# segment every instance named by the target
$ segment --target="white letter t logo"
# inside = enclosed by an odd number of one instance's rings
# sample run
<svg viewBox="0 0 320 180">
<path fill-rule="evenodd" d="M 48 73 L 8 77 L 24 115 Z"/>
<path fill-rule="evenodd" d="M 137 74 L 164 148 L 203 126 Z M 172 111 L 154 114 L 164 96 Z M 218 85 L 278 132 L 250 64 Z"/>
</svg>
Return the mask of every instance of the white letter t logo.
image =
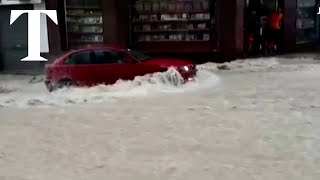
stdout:
<svg viewBox="0 0 320 180">
<path fill-rule="evenodd" d="M 27 13 L 28 15 L 28 56 L 22 59 L 21 61 L 46 61 L 48 60 L 40 56 L 40 45 L 41 47 L 40 40 L 40 17 L 41 13 L 46 14 L 54 23 L 58 25 L 57 14 L 56 10 L 12 10 L 11 12 L 10 25 L 12 25 L 22 14 Z"/>
</svg>

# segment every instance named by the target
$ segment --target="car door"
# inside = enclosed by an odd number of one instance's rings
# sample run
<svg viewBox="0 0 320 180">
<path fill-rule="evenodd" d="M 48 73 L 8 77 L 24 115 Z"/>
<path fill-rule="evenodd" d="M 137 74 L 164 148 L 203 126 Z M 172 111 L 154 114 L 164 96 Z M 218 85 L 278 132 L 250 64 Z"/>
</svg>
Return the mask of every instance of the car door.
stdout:
<svg viewBox="0 0 320 180">
<path fill-rule="evenodd" d="M 143 76 L 148 74 L 152 74 L 158 72 L 163 72 L 167 71 L 167 69 L 166 67 L 162 67 L 159 65 L 155 64 L 151 64 L 140 62 L 135 64 L 132 67 L 131 73 L 135 75 L 136 76 Z"/>
<path fill-rule="evenodd" d="M 98 77 L 100 82 L 102 82 L 106 84 L 112 84 L 116 82 L 117 80 L 121 79 L 126 80 L 133 79 L 135 75 L 133 69 L 133 65 L 129 60 L 127 54 L 121 51 L 120 51 L 105 49 L 94 50 L 95 58 L 92 63 L 97 65 L 96 66 L 95 71 Z"/>
<path fill-rule="evenodd" d="M 167 70 L 167 68 L 163 67 L 159 66 L 161 65 L 150 63 L 145 62 L 153 58 L 146 55 L 136 51 L 131 51 L 131 50 L 127 52 L 126 52 L 130 57 L 131 64 L 133 64 L 130 69 L 131 69 L 131 74 L 133 74 L 135 76 L 143 76 L 147 74 L 152 74 L 156 72 L 163 72 Z"/>
<path fill-rule="evenodd" d="M 86 51 L 77 52 L 69 56 L 64 63 L 63 67 L 61 68 L 62 70 L 62 75 L 61 75 L 63 78 L 72 80 L 75 83 L 79 85 L 87 85 L 89 86 L 95 84 L 97 80 L 97 76 L 95 72 L 96 67 L 95 66 L 95 65 L 91 63 L 94 56 L 94 55 L 93 51 L 88 50 Z"/>
</svg>

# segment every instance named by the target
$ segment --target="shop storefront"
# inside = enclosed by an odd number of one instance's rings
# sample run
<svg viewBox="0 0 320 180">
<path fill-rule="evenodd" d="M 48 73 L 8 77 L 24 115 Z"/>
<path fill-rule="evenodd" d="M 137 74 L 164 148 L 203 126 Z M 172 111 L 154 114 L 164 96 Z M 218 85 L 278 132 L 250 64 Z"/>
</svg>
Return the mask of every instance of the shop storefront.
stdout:
<svg viewBox="0 0 320 180">
<path fill-rule="evenodd" d="M 242 48 L 241 44 L 244 35 L 235 30 L 243 28 L 243 24 L 241 20 L 243 17 L 244 2 L 238 3 L 234 0 L 234 3 L 217 0 L 115 0 L 101 1 L 97 0 L 93 1 L 85 0 L 67 0 L 57 2 L 53 0 L 48 0 L 52 6 L 58 8 L 61 45 L 61 49 L 65 50 L 99 44 L 117 44 L 139 50 L 145 52 L 172 53 L 209 53 L 224 52 L 229 55 L 234 56 L 242 52 Z M 221 11 L 224 9 L 229 9 L 226 11 Z"/>
<path fill-rule="evenodd" d="M 228 1 L 220 0 L 111 0 L 65 0 L 61 1 L 51 0 L 38 0 L 22 1 L 2 0 L 0 4 L 0 65 L 2 70 L 9 71 L 36 71 L 43 68 L 44 63 L 36 62 L 23 62 L 19 60 L 27 55 L 27 35 L 26 31 L 28 23 L 27 15 L 22 15 L 11 27 L 9 23 L 11 9 L 50 9 L 58 11 L 59 27 L 43 16 L 42 20 L 41 41 L 42 47 L 41 51 L 46 58 L 48 54 L 55 56 L 61 52 L 76 48 L 102 44 L 116 44 L 145 52 L 168 53 L 215 53 L 220 55 L 218 59 L 228 60 L 238 58 L 246 51 L 245 14 L 247 0 L 237 0 Z M 266 6 L 274 8 L 282 8 L 284 15 L 284 19 L 282 32 L 283 52 L 293 52 L 299 49 L 309 49 L 318 45 L 320 41 L 320 15 L 317 15 L 320 4 L 320 0 L 261 0 Z"/>
<path fill-rule="evenodd" d="M 281 52 L 292 52 L 300 49 L 303 50 L 319 45 L 320 35 L 319 29 L 320 27 L 319 15 L 317 14 L 320 4 L 320 0 L 262 0 L 258 1 L 252 0 L 246 0 L 246 14 L 252 14 L 252 12 L 256 12 L 258 17 L 258 24 L 257 26 L 261 27 L 260 36 L 267 20 L 267 16 L 273 11 L 277 10 L 281 10 L 284 16 L 283 21 L 281 32 L 281 38 L 278 40 L 281 41 Z M 245 51 L 248 46 L 248 29 L 251 29 L 246 18 L 245 21 Z M 252 8 L 257 8 L 258 6 L 258 10 L 252 10 Z M 245 17 L 249 18 L 249 16 L 248 15 Z M 260 37 L 257 37 L 259 41 Z"/>
<path fill-rule="evenodd" d="M 63 51 L 102 44 L 118 44 L 124 46 L 128 46 L 129 41 L 127 37 L 129 34 L 129 21 L 128 16 L 129 12 L 127 0 L 111 0 L 107 1 L 103 0 L 63 0 L 59 1 L 53 0 L 47 0 L 50 4 L 49 8 L 58 10 L 59 32 L 60 46 L 62 51 Z"/>
<path fill-rule="evenodd" d="M 320 0 L 283 0 L 283 11 L 284 13 L 283 32 L 284 52 L 292 52 L 310 50 L 320 45 L 320 31 L 319 33 L 320 24 L 319 15 L 317 15 L 318 10 L 320 5 Z"/>
<path fill-rule="evenodd" d="M 137 0 L 132 2 L 131 7 L 130 25 L 131 35 L 131 46 L 150 52 L 206 52 L 215 51 L 217 47 L 216 4 L 216 0 L 196 0 L 192 1 L 188 0 L 174 1 L 162 1 L 156 0 L 152 1 L 148 0 Z"/>
<path fill-rule="evenodd" d="M 215 53 L 226 59 L 240 58 L 246 49 L 245 18 L 247 0 L 232 0 L 230 1 L 218 0 L 110 0 L 106 1 L 102 0 L 66 0 L 62 1 L 46 0 L 50 4 L 49 9 L 57 9 L 59 16 L 59 26 L 60 30 L 57 36 L 56 32 L 49 33 L 50 45 L 54 40 L 56 45 L 59 38 L 61 50 L 67 50 L 99 44 L 117 44 L 146 52 L 167 53 Z M 320 0 L 261 0 L 262 4 L 271 9 L 282 8 L 284 15 L 282 34 L 283 52 L 292 52 L 299 48 L 307 45 L 314 46 L 319 44 L 319 17 L 317 13 Z"/>
<path fill-rule="evenodd" d="M 217 32 L 216 0 L 183 0 L 179 1 L 139 0 L 135 1 L 121 0 L 111 0 L 107 2 L 100 0 L 66 0 L 62 3 L 57 3 L 59 9 L 64 11 L 59 13 L 60 29 L 62 40 L 62 48 L 66 50 L 93 45 L 110 43 L 114 43 L 149 52 L 204 52 L 215 51 L 218 45 Z"/>
</svg>

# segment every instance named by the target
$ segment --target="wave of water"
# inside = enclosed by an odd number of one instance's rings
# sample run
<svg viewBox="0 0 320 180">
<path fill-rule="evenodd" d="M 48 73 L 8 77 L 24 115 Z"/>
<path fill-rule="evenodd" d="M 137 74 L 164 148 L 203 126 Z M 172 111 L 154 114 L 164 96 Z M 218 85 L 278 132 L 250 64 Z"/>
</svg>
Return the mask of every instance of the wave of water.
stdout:
<svg viewBox="0 0 320 180">
<path fill-rule="evenodd" d="M 76 104 L 111 102 L 121 98 L 133 98 L 159 96 L 160 94 L 177 93 L 179 94 L 197 91 L 213 87 L 219 82 L 219 77 L 209 71 L 199 70 L 195 81 L 184 84 L 181 83 L 182 78 L 177 71 L 173 69 L 169 69 L 167 72 L 137 77 L 132 81 L 126 81 L 120 80 L 113 85 L 101 85 L 93 87 L 76 87 L 63 89 L 50 93 L 46 89 L 43 83 L 33 79 L 30 82 L 30 77 L 17 79 L 14 76 L 4 81 L 0 79 L 1 82 L 0 87 L 0 106 L 5 107 L 12 107 L 49 106 L 62 106 Z"/>
</svg>

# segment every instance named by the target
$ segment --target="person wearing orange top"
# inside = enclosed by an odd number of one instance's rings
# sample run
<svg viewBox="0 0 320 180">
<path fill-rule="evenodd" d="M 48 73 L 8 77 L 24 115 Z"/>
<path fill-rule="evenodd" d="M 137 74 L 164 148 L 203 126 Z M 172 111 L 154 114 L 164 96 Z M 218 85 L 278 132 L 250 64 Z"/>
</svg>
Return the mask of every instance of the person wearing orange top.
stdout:
<svg viewBox="0 0 320 180">
<path fill-rule="evenodd" d="M 283 15 L 280 8 L 280 10 L 272 12 L 269 16 L 268 18 L 267 27 L 267 41 L 269 46 L 271 43 L 277 46 L 279 45 L 279 41 L 281 38 L 281 28 L 283 19 Z"/>
<path fill-rule="evenodd" d="M 268 23 L 269 27 L 273 30 L 279 30 L 281 29 L 281 25 L 283 17 L 283 13 L 282 15 L 281 11 L 277 11 L 279 12 L 272 12 L 270 16 L 269 15 Z"/>
</svg>

